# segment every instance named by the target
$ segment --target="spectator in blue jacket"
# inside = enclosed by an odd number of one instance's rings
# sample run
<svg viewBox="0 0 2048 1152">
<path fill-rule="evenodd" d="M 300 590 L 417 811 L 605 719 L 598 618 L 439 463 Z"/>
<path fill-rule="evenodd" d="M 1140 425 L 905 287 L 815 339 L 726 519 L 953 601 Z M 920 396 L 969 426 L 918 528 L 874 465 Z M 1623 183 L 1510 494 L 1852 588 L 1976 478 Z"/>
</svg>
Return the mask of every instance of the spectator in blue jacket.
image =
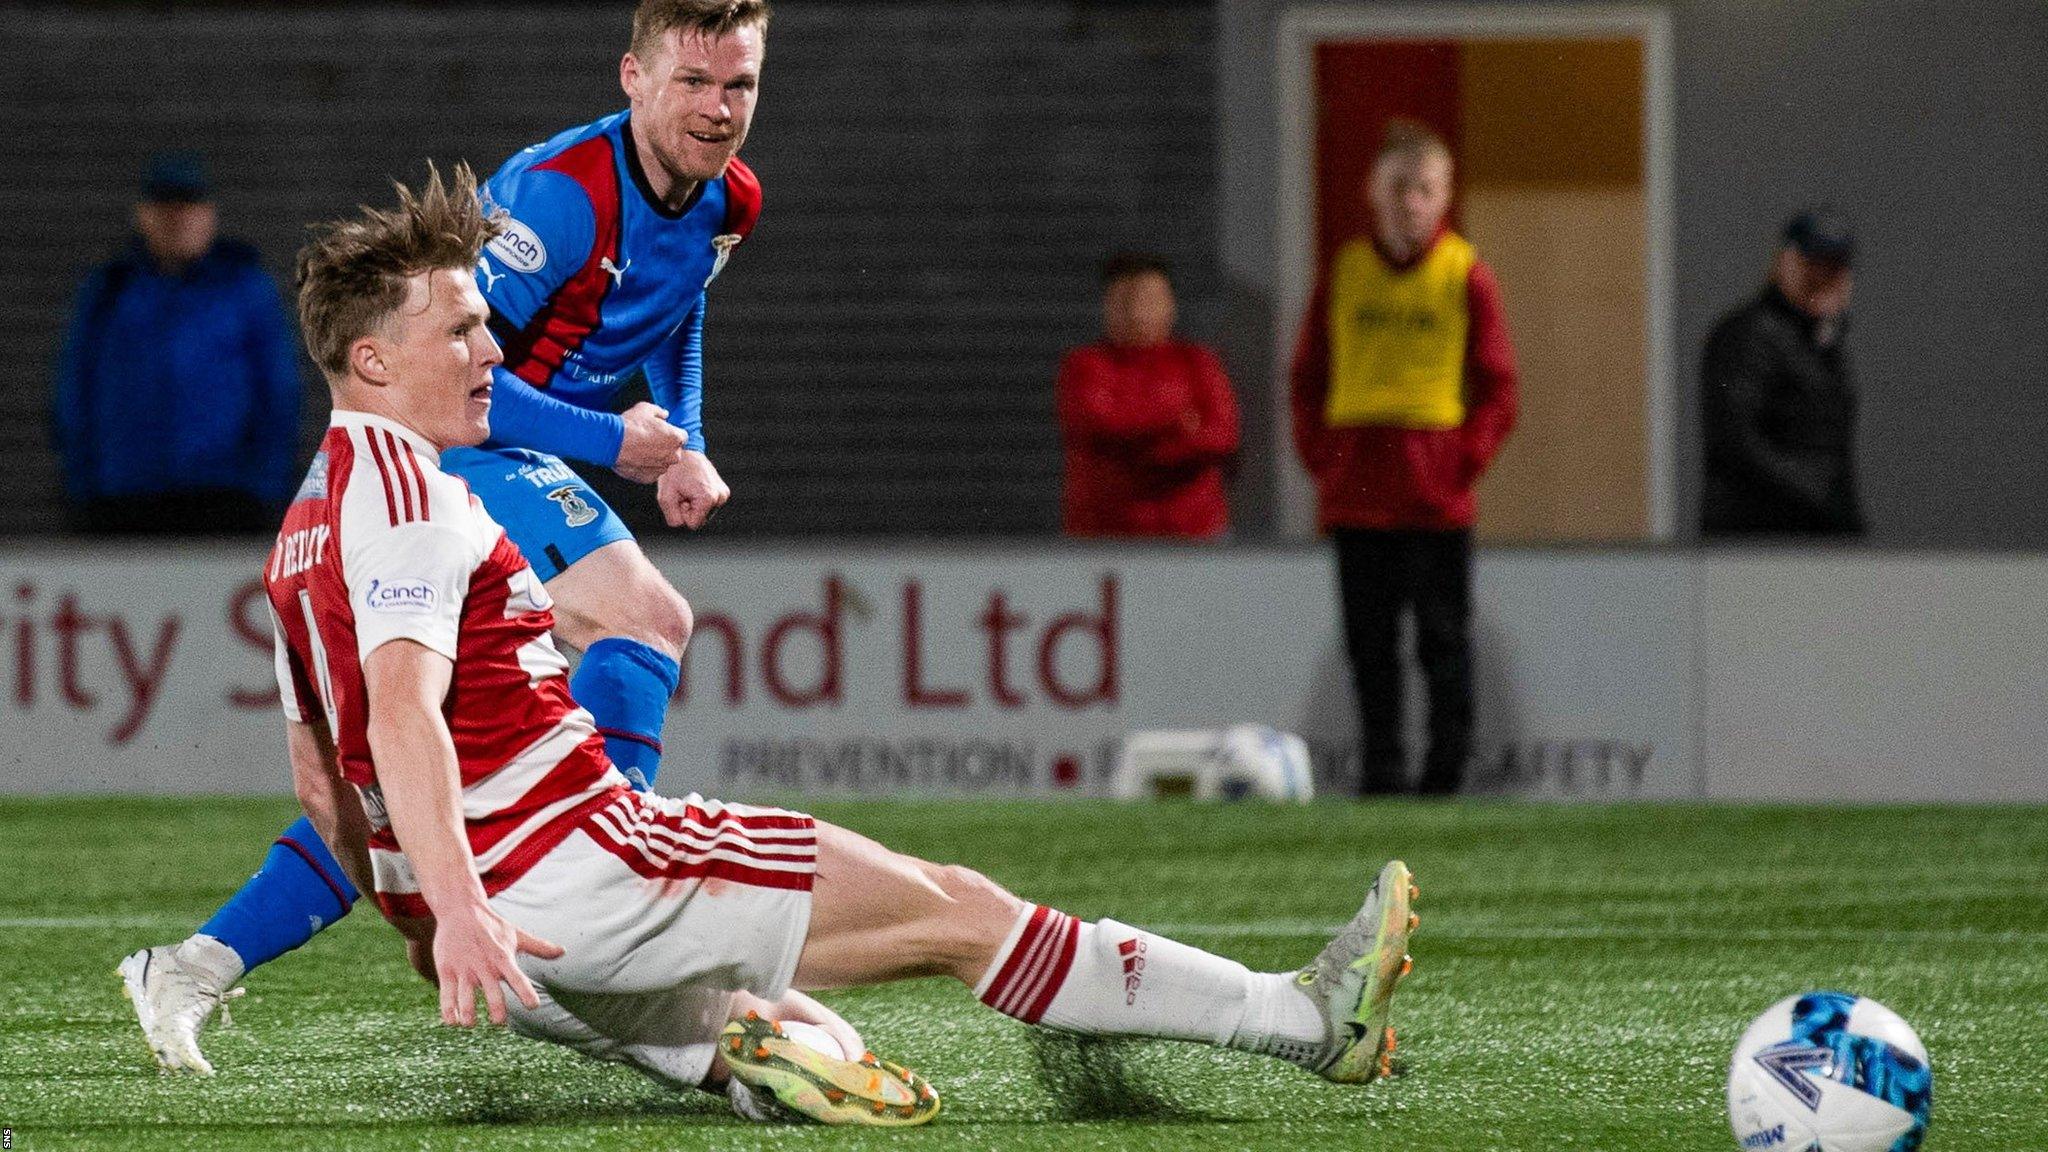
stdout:
<svg viewBox="0 0 2048 1152">
<path fill-rule="evenodd" d="M 114 534 L 269 532 L 291 491 L 301 393 L 296 344 L 276 286 L 250 245 L 217 236 L 217 211 L 200 161 L 191 154 L 164 154 L 150 161 L 135 214 L 136 235 L 126 252 L 92 270 L 80 288 L 57 366 L 53 426 L 75 527 L 87 532 Z"/>
</svg>

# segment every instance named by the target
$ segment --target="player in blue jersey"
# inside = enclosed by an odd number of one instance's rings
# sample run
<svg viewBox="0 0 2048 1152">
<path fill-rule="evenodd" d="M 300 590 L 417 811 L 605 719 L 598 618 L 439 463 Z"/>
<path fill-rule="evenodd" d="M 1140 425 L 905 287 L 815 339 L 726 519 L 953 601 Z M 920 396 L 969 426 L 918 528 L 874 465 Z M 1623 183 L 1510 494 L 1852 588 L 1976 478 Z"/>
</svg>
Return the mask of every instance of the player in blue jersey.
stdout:
<svg viewBox="0 0 2048 1152">
<path fill-rule="evenodd" d="M 760 185 L 736 155 L 747 134 L 759 84 L 769 12 L 765 0 L 642 0 L 619 72 L 629 109 L 566 132 L 513 156 L 487 183 L 482 196 L 504 227 L 475 270 L 506 360 L 495 376 L 490 443 L 443 454 L 440 467 L 463 478 L 532 563 L 555 602 L 556 636 L 584 653 L 571 692 L 596 718 L 612 761 L 640 788 L 649 784 L 659 763 L 661 728 L 692 626 L 689 605 L 648 560 L 621 521 L 566 461 L 611 468 L 630 480 L 649 485 L 669 526 L 699 528 L 730 496 L 706 450 L 701 409 L 704 291 L 754 225 L 760 206 Z M 196 1043 L 198 1031 L 246 971 L 302 944 L 349 910 L 357 888 L 303 817 L 282 835 L 257 874 L 186 942 L 135 952 L 121 965 L 124 983 L 153 1049 L 166 1067 L 211 1071 Z M 613 414 L 614 394 L 637 371 L 644 373 L 654 400 Z M 417 933 L 410 939 L 416 962 L 431 942 Z"/>
<path fill-rule="evenodd" d="M 760 185 L 734 154 L 744 137 L 760 72 L 760 28 L 750 26 L 710 40 L 699 36 L 668 50 L 660 37 L 623 59 L 621 77 L 632 108 L 570 131 L 512 157 L 486 184 L 482 195 L 505 229 L 480 258 L 476 273 L 507 361 L 496 375 L 491 444 L 444 455 L 442 468 L 464 479 L 533 561 L 557 601 L 557 637 L 585 653 L 572 690 L 598 718 L 614 762 L 641 788 L 658 768 L 661 726 L 691 626 L 688 606 L 644 556 L 624 525 L 562 458 L 613 467 L 629 479 L 651 484 L 669 526 L 700 528 L 729 492 L 706 452 L 701 416 L 701 353 L 705 290 L 759 216 Z M 636 370 L 644 372 L 653 400 L 619 417 L 609 411 L 614 394 Z"/>
</svg>

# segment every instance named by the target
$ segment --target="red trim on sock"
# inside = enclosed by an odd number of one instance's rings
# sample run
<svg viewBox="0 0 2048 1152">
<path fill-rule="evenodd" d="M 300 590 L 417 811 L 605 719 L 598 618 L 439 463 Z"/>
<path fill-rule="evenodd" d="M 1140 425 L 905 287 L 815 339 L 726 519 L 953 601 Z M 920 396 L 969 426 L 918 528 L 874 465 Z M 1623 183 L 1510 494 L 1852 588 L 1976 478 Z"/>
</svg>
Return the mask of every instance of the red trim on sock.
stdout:
<svg viewBox="0 0 2048 1152">
<path fill-rule="evenodd" d="M 1063 913 L 1053 911 L 1040 930 L 1035 934 L 1022 966 L 1006 991 L 1003 1001 L 997 1005 L 1000 1011 L 1020 1019 L 1041 990 L 1056 961 L 1067 918 Z"/>
<path fill-rule="evenodd" d="M 307 865 L 326 885 L 334 896 L 340 909 L 336 919 L 347 914 L 353 903 L 345 894 L 339 884 L 321 866 L 308 849 L 289 837 L 281 837 L 275 842 L 290 849 L 302 858 Z"/>
<path fill-rule="evenodd" d="M 1065 919 L 1065 933 L 1052 967 L 1050 976 L 1039 995 L 1019 1017 L 1024 1022 L 1034 1024 L 1038 1023 L 1068 976 L 1077 950 L 1080 921 L 1068 915 Z"/>
<path fill-rule="evenodd" d="M 617 738 L 645 746 L 660 754 L 663 750 L 662 742 L 654 738 L 643 734 L 620 729 L 599 726 L 597 730 L 602 737 L 609 739 Z"/>
<path fill-rule="evenodd" d="M 983 1003 L 996 1008 L 1006 996 L 1012 983 L 1017 979 L 1025 957 L 1054 910 L 1046 906 L 1037 906 L 1027 925 L 1003 961 L 1002 966 L 983 998 Z"/>
<path fill-rule="evenodd" d="M 1078 948 L 1080 920 L 1045 906 L 1038 906 L 1001 964 L 996 977 L 982 999 L 985 1004 L 1026 1023 L 1039 1023 L 1070 973 Z"/>
</svg>

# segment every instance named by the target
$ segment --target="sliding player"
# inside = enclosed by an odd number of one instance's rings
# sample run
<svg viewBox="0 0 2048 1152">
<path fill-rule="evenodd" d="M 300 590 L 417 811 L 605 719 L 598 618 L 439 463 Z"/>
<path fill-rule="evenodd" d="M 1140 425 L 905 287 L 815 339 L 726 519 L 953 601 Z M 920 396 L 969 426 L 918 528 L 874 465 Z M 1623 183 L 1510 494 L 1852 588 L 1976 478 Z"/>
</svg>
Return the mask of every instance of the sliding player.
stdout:
<svg viewBox="0 0 2048 1152">
<path fill-rule="evenodd" d="M 421 194 L 328 228 L 300 256 L 300 312 L 307 339 L 334 393 L 326 478 L 292 505 L 266 576 L 296 789 L 323 837 L 373 883 L 386 915 L 434 921 L 431 955 L 446 1024 L 473 1025 L 480 992 L 493 1020 L 683 1086 L 734 1076 L 797 1115 L 836 1123 L 917 1124 L 937 1113 L 937 1096 L 912 1073 L 868 1059 L 857 1064 L 801 1048 L 766 1017 L 732 1019 L 735 992 L 777 1004 L 790 989 L 856 986 L 938 974 L 960 979 L 987 1005 L 1023 1021 L 1081 1033 L 1195 1041 L 1270 1055 L 1350 1084 L 1382 1076 L 1394 1042 L 1388 1004 L 1406 968 L 1413 890 L 1404 865 L 1385 865 L 1352 925 L 1300 973 L 1267 973 L 1110 920 L 1089 923 L 1020 899 L 970 869 L 929 864 L 800 813 L 631 790 L 570 690 L 553 644 L 548 593 L 515 544 L 441 460 L 486 436 L 498 349 L 485 327 L 488 311 L 467 269 L 493 230 L 461 183 L 451 193 L 435 176 Z"/>
<path fill-rule="evenodd" d="M 730 494 L 707 454 L 701 419 L 701 346 L 705 290 L 752 228 L 761 205 L 759 184 L 735 155 L 746 138 L 759 85 L 769 10 L 765 0 L 642 0 L 619 74 L 630 108 L 527 149 L 500 167 L 483 192 L 488 208 L 504 213 L 503 230 L 478 257 L 473 271 L 507 361 L 497 369 L 490 444 L 451 451 L 441 465 L 467 482 L 533 562 L 556 604 L 556 636 L 584 653 L 573 682 L 576 699 L 593 714 L 610 758 L 636 787 L 647 787 L 658 767 L 662 726 L 691 628 L 690 607 L 646 558 L 623 523 L 562 458 L 611 467 L 630 480 L 651 484 L 669 526 L 699 528 Z M 287 828 L 254 878 L 182 945 L 138 951 L 122 963 L 123 982 L 153 1048 L 172 1066 L 211 1072 L 197 1045 L 198 1029 L 246 971 L 304 943 L 348 911 L 358 892 L 307 820 Z M 654 401 L 611 415 L 613 394 L 637 370 L 644 371 Z M 400 513 L 426 495 L 401 486 L 391 494 Z M 320 483 L 333 462 L 317 457 L 308 484 Z"/>
</svg>

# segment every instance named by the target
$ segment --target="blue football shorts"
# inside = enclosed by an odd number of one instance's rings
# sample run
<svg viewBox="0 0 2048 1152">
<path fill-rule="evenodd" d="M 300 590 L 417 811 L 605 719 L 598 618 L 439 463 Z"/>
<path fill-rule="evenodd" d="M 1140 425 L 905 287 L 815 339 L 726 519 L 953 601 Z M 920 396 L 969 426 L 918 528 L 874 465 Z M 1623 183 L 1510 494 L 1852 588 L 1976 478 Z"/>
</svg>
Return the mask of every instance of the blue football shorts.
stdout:
<svg viewBox="0 0 2048 1152">
<path fill-rule="evenodd" d="M 463 479 L 527 559 L 543 582 L 550 581 L 591 552 L 614 542 L 635 539 L 625 524 L 600 496 L 559 457 L 512 447 L 451 448 L 440 456 L 441 469 Z"/>
</svg>

